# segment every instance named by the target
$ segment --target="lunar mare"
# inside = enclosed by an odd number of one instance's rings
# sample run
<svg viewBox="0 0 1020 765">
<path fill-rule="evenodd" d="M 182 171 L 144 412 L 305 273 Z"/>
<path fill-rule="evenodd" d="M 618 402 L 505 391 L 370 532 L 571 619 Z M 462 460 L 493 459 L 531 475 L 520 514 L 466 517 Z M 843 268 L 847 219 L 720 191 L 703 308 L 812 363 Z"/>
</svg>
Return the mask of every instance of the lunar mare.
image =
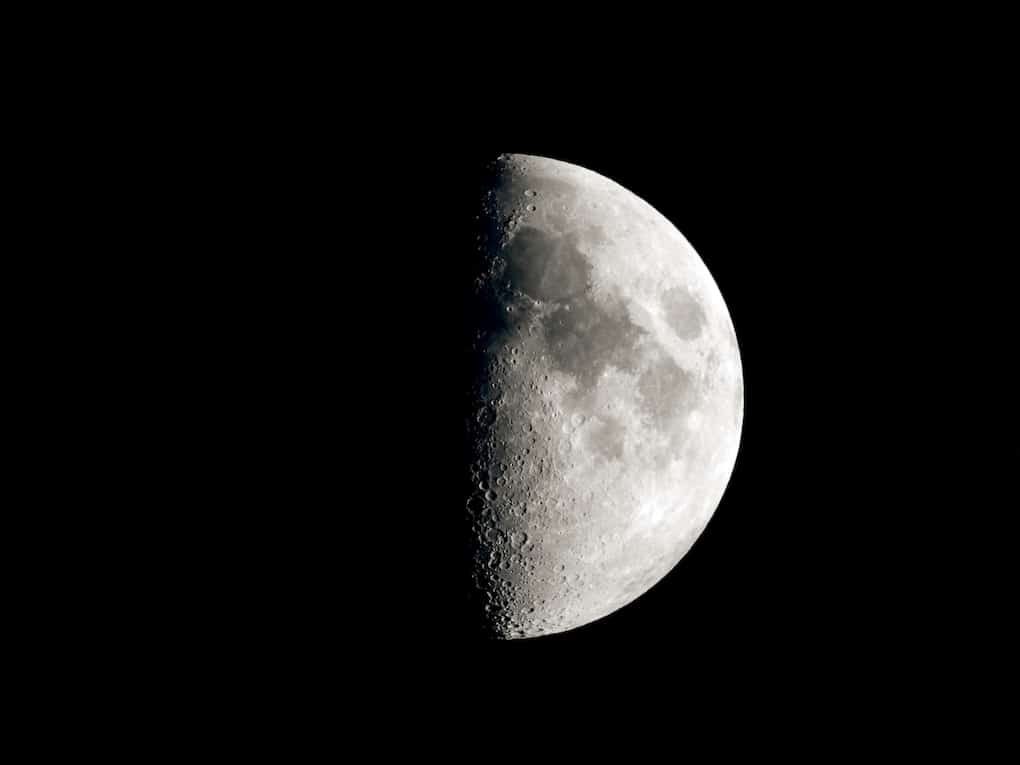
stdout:
<svg viewBox="0 0 1020 765">
<path fill-rule="evenodd" d="M 494 162 L 480 201 L 478 256 L 471 303 L 473 376 L 468 424 L 472 457 L 465 498 L 472 569 L 472 606 L 486 633 L 502 639 L 558 633 L 597 620 L 634 600 L 667 574 L 690 549 L 720 502 L 736 460 L 743 415 L 742 369 L 734 329 L 721 294 L 701 259 L 680 232 L 656 210 L 622 186 L 587 169 L 547 158 L 504 154 Z"/>
</svg>

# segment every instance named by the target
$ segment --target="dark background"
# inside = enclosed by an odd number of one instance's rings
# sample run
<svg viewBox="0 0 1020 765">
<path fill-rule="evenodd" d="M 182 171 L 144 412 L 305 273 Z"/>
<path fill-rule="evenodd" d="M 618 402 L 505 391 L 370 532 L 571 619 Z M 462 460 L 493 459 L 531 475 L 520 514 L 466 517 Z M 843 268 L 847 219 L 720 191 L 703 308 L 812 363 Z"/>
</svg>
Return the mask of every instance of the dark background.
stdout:
<svg viewBox="0 0 1020 765">
<path fill-rule="evenodd" d="M 371 481 L 369 507 L 397 535 L 402 567 L 383 559 L 367 570 L 399 572 L 370 606 L 391 624 L 378 637 L 387 661 L 401 655 L 401 674 L 474 678 L 480 667 L 602 666 L 608 673 L 648 659 L 647 677 L 663 673 L 673 679 L 754 674 L 809 680 L 832 673 L 847 680 L 883 667 L 925 678 L 939 647 L 971 621 L 981 599 L 961 583 L 962 551 L 980 530 L 983 507 L 970 470 L 990 472 L 999 455 L 977 452 L 966 401 L 988 337 L 963 294 L 984 286 L 987 257 L 970 222 L 969 160 L 943 151 L 945 136 L 924 110 L 904 112 L 889 95 L 877 94 L 867 109 L 822 99 L 762 102 L 734 110 L 699 109 L 626 119 L 617 115 L 581 120 L 568 107 L 533 125 L 460 123 L 460 112 L 426 101 L 420 115 L 435 110 L 441 126 L 398 150 L 401 169 L 387 178 L 379 195 L 400 211 L 370 248 L 386 288 L 354 299 L 372 366 L 371 388 L 387 391 L 385 427 L 365 411 L 351 415 L 368 429 L 369 467 L 356 481 Z M 476 164 L 502 151 L 532 153 L 580 164 L 616 180 L 657 208 L 687 236 L 712 273 L 733 315 L 743 362 L 747 403 L 741 448 L 729 489 L 704 535 L 669 576 L 632 604 L 600 621 L 561 635 L 499 644 L 466 643 L 457 633 L 455 527 L 446 498 L 457 452 L 456 349 L 443 326 L 456 327 L 462 255 L 470 245 L 460 227 L 472 209 Z M 980 386 L 990 394 L 1006 380 L 987 374 Z"/>
<path fill-rule="evenodd" d="M 245 685 L 314 677 L 357 686 L 365 703 L 428 708 L 434 699 L 503 691 L 505 700 L 619 690 L 632 682 L 665 689 L 798 686 L 821 693 L 844 684 L 908 678 L 915 688 L 972 667 L 961 641 L 990 633 L 1001 559 L 981 554 L 991 520 L 1011 506 L 998 483 L 1015 457 L 1010 346 L 997 334 L 1012 321 L 999 270 L 1004 245 L 985 226 L 1005 213 L 1006 201 L 986 183 L 1001 161 L 986 139 L 999 123 L 976 92 L 962 93 L 954 113 L 942 108 L 943 92 L 908 83 L 861 83 L 838 73 L 782 87 L 747 70 L 730 87 L 688 94 L 666 82 L 550 81 L 520 109 L 491 87 L 457 83 L 449 71 L 366 84 L 353 74 L 336 100 L 288 82 L 274 111 L 227 106 L 223 127 L 202 136 L 204 188 L 185 204 L 214 223 L 192 255 L 213 320 L 199 322 L 203 411 L 210 411 L 196 459 L 216 485 L 189 511 L 198 527 L 197 625 L 189 635 Z M 501 643 L 471 641 L 461 623 L 459 526 L 462 417 L 459 395 L 464 259 L 472 249 L 479 163 L 501 152 L 531 153 L 575 163 L 612 178 L 654 206 L 690 240 L 717 282 L 735 323 L 745 378 L 745 420 L 736 469 L 721 504 L 701 539 L 666 578 L 632 604 L 594 623 L 561 635 Z"/>
<path fill-rule="evenodd" d="M 642 740 L 663 732 L 674 752 L 707 716 L 728 728 L 713 744 L 800 743 L 827 718 L 836 723 L 825 749 L 844 748 L 879 716 L 894 733 L 918 715 L 917 738 L 937 745 L 971 706 L 983 727 L 1010 709 L 996 701 L 1014 685 L 1016 446 L 1015 139 L 1008 23 L 932 12 L 854 18 L 730 12 L 712 37 L 694 22 L 640 12 L 572 11 L 562 31 L 545 7 L 498 8 L 472 30 L 464 12 L 384 10 L 379 22 L 345 9 L 341 20 L 286 20 L 249 13 L 133 24 L 131 35 L 97 18 L 111 42 L 71 24 L 66 55 L 21 56 L 17 83 L 32 96 L 15 118 L 37 142 L 11 142 L 12 157 L 29 165 L 30 184 L 14 188 L 33 239 L 27 259 L 39 278 L 9 280 L 11 293 L 28 299 L 13 325 L 42 401 L 9 403 L 31 421 L 34 441 L 13 445 L 31 463 L 38 541 L 11 534 L 13 548 L 29 550 L 14 587 L 33 603 L 43 656 L 26 664 L 42 696 L 135 727 L 99 701 L 112 694 L 139 718 L 171 726 L 146 744 L 198 727 L 257 745 L 279 728 L 291 754 L 310 728 L 366 736 L 373 750 L 437 743 L 444 754 L 475 738 L 469 756 L 538 754 L 547 734 L 575 750 L 622 733 L 635 760 Z M 468 640 L 460 616 L 459 514 L 462 257 L 472 249 L 478 162 L 503 151 L 539 154 L 579 164 L 616 180 L 663 212 L 691 241 L 718 283 L 736 325 L 747 401 L 741 447 L 731 484 L 706 532 L 665 581 L 619 612 L 567 634 L 498 644 Z M 32 593 L 35 578 L 53 581 L 49 593 Z M 764 718 L 765 737 L 742 724 Z"/>
</svg>

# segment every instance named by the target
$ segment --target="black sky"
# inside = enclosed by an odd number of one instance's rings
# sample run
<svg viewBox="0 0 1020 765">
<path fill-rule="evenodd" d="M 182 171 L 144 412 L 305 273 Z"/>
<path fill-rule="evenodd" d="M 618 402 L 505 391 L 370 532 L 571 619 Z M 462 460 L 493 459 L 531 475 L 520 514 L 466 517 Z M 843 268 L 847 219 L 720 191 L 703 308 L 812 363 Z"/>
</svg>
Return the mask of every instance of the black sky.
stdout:
<svg viewBox="0 0 1020 765">
<path fill-rule="evenodd" d="M 397 87 L 355 88 L 339 109 L 290 93 L 293 101 L 318 104 L 273 134 L 275 151 L 258 161 L 261 138 L 223 160 L 223 174 L 244 188 L 243 203 L 223 202 L 225 228 L 243 232 L 210 279 L 231 295 L 235 326 L 222 343 L 235 384 L 223 390 L 250 458 L 236 476 L 252 500 L 212 525 L 214 539 L 231 538 L 241 572 L 224 623 L 282 643 L 306 672 L 342 641 L 354 642 L 338 663 L 374 674 L 376 690 L 484 686 L 488 672 L 554 674 L 565 666 L 624 671 L 629 661 L 675 685 L 692 676 L 845 677 L 895 664 L 922 675 L 937 649 L 987 613 L 981 589 L 963 586 L 964 575 L 986 583 L 996 576 L 969 562 L 1004 500 L 997 485 L 1016 453 L 977 432 L 988 424 L 1007 436 L 1016 432 L 1006 348 L 996 332 L 1011 321 L 997 274 L 1003 246 L 983 225 L 1004 215 L 1004 201 L 981 182 L 1000 160 L 980 137 L 995 120 L 976 109 L 949 115 L 930 94 L 912 90 L 847 88 L 831 79 L 784 90 L 751 81 L 703 100 L 676 96 L 670 109 L 636 88 L 549 88 L 525 106 L 456 86 L 432 72 Z M 614 179 L 657 208 L 689 239 L 711 272 L 733 316 L 743 364 L 746 404 L 741 448 L 730 485 L 706 532 L 670 575 L 637 601 L 598 622 L 555 637 L 477 645 L 458 637 L 454 555 L 456 472 L 461 431 L 457 415 L 458 329 L 463 253 L 471 248 L 478 163 L 503 152 L 531 153 L 576 163 Z M 989 401 L 1001 402 L 993 418 L 974 414 Z"/>
<path fill-rule="evenodd" d="M 960 627 L 955 608 L 976 609 L 973 598 L 959 603 L 959 567 L 969 522 L 981 525 L 983 493 L 959 494 L 958 481 L 976 468 L 993 474 L 1004 453 L 979 454 L 968 436 L 974 419 L 967 402 L 976 374 L 1001 395 L 1008 379 L 977 361 L 995 341 L 979 329 L 993 320 L 966 307 L 975 288 L 989 290 L 985 311 L 1001 311 L 984 270 L 995 260 L 973 222 L 973 213 L 992 214 L 970 194 L 982 151 L 915 93 L 906 109 L 894 93 L 875 93 L 873 98 L 759 99 L 729 110 L 676 111 L 647 122 L 621 115 L 583 114 L 500 130 L 482 121 L 458 132 L 450 153 L 426 154 L 430 191 L 456 187 L 475 160 L 503 151 L 544 155 L 580 164 L 616 180 L 652 204 L 686 235 L 713 274 L 733 317 L 744 365 L 746 409 L 741 449 L 730 486 L 708 530 L 672 574 L 636 602 L 601 621 L 559 636 L 479 649 L 487 661 L 669 650 L 693 657 L 685 672 L 720 666 L 809 672 L 816 663 L 848 674 L 877 662 L 924 663 L 924 635 L 949 634 Z M 440 228 L 424 227 L 422 290 L 447 279 L 455 256 Z M 428 194 L 426 219 L 438 224 L 458 208 Z M 441 619 L 425 643 L 444 643 Z M 437 454 L 426 464 L 440 471 L 444 456 Z"/>
</svg>

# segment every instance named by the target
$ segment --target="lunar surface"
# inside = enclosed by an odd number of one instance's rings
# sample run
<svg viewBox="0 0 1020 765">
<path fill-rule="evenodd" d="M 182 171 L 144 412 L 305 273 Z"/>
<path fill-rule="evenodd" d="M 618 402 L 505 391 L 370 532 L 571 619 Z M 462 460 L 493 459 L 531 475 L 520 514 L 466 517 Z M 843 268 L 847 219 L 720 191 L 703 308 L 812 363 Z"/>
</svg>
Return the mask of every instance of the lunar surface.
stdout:
<svg viewBox="0 0 1020 765">
<path fill-rule="evenodd" d="M 492 165 L 480 198 L 478 249 L 471 299 L 473 368 L 468 419 L 470 454 L 465 503 L 471 573 L 471 607 L 485 635 L 506 639 L 532 637 L 565 631 L 595 621 L 634 600 L 665 576 L 691 548 L 720 502 L 736 461 L 743 414 L 742 372 L 735 333 L 724 300 L 702 260 L 680 232 L 647 203 L 618 184 L 587 169 L 559 161 L 527 155 L 502 155 Z"/>
</svg>

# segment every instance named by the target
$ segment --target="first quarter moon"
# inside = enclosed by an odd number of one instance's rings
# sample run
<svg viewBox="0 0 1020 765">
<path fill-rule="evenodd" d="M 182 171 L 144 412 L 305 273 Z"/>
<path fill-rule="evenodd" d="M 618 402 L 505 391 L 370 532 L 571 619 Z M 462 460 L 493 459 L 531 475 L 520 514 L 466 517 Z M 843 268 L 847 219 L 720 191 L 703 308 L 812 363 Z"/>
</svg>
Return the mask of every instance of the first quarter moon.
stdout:
<svg viewBox="0 0 1020 765">
<path fill-rule="evenodd" d="M 472 372 L 466 386 L 468 454 L 463 497 L 473 620 L 486 635 L 506 639 L 558 633 L 595 621 L 634 600 L 665 576 L 689 550 L 718 506 L 735 465 L 743 418 L 742 370 L 734 328 L 720 291 L 697 252 L 669 221 L 635 194 L 595 172 L 553 159 L 515 154 L 501 156 L 489 167 L 478 203 L 478 234 L 467 311 Z"/>
</svg>

